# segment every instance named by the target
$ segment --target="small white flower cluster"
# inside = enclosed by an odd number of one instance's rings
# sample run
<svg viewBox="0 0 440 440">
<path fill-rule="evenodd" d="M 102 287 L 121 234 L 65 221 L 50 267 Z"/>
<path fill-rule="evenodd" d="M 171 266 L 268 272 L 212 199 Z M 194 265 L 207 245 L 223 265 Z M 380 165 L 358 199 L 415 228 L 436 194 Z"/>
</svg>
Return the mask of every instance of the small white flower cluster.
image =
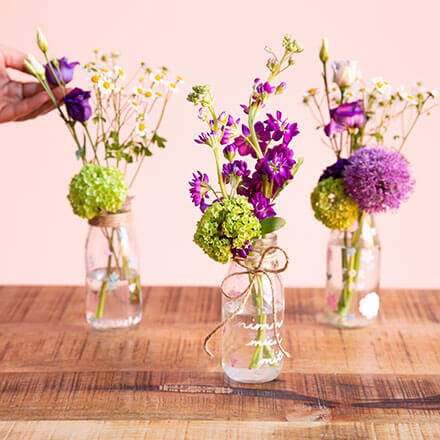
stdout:
<svg viewBox="0 0 440 440">
<path fill-rule="evenodd" d="M 147 137 L 148 131 L 146 120 L 155 103 L 168 99 L 171 94 L 179 92 L 178 84 L 184 82 L 179 75 L 171 79 L 168 69 L 164 67 L 154 71 L 143 62 L 141 62 L 137 73 L 133 79 L 125 83 L 126 71 L 116 62 L 120 55 L 116 52 L 101 54 L 95 50 L 95 59 L 84 66 L 84 70 L 88 73 L 95 100 L 102 107 L 108 107 L 113 100 L 120 109 L 125 109 L 134 115 L 135 125 L 135 133 L 140 137 Z M 131 93 L 126 91 L 131 89 Z"/>
</svg>

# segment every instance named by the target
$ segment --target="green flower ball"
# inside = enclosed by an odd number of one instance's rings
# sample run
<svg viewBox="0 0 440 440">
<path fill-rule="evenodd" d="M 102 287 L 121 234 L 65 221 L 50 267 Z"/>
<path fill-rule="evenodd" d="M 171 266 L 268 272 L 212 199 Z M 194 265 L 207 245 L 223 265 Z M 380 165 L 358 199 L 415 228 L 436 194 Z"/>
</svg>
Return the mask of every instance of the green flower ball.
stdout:
<svg viewBox="0 0 440 440">
<path fill-rule="evenodd" d="M 90 219 L 103 212 L 108 212 L 113 213 L 119 210 L 125 201 L 128 190 L 123 173 L 113 166 L 103 167 L 93 164 L 85 164 L 79 173 L 72 178 L 68 198 L 75 214 L 84 218 Z"/>
<path fill-rule="evenodd" d="M 261 233 L 260 223 L 253 213 L 253 207 L 244 196 L 237 196 L 232 199 L 225 199 L 220 202 L 215 203 L 206 209 L 202 217 L 197 224 L 197 228 L 194 238 L 194 242 L 202 248 L 204 252 L 217 262 L 227 263 L 231 256 L 231 247 L 242 249 L 248 246 L 250 242 L 260 237 Z"/>
<path fill-rule="evenodd" d="M 351 228 L 358 217 L 358 204 L 345 193 L 345 186 L 342 179 L 330 177 L 318 183 L 311 195 L 311 202 L 316 218 L 324 224 L 327 228 L 338 230 L 346 230 Z"/>
</svg>

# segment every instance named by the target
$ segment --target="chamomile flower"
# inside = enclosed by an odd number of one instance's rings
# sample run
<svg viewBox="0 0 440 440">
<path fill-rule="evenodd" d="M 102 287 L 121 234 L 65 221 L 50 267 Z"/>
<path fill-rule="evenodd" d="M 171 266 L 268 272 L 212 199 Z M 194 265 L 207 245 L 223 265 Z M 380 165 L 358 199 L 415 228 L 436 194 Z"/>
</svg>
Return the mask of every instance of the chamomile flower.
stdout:
<svg viewBox="0 0 440 440">
<path fill-rule="evenodd" d="M 138 85 L 133 88 L 133 93 L 137 96 L 144 96 L 145 90 L 141 85 Z"/>
<path fill-rule="evenodd" d="M 150 78 L 156 85 L 156 83 L 160 83 L 164 79 L 165 75 L 160 71 L 155 71 L 150 74 Z"/>
<path fill-rule="evenodd" d="M 164 98 L 164 96 L 162 92 L 158 91 L 154 91 L 154 95 L 152 95 L 156 98 L 154 99 L 160 100 Z"/>
<path fill-rule="evenodd" d="M 389 83 L 389 82 L 385 80 L 381 77 L 376 77 L 378 78 L 373 78 L 372 81 L 375 86 L 375 88 L 381 95 L 385 97 L 390 98 L 392 93 L 392 88 Z"/>
<path fill-rule="evenodd" d="M 116 65 L 115 67 L 114 65 L 114 72 L 117 79 L 124 79 L 126 75 L 124 69 L 120 66 Z"/>
<path fill-rule="evenodd" d="M 178 75 L 176 77 L 176 83 L 184 83 L 184 81 L 182 77 Z"/>
<path fill-rule="evenodd" d="M 114 89 L 114 85 L 112 81 L 107 77 L 105 76 L 103 76 L 99 79 L 98 84 L 99 90 L 104 94 L 110 94 Z"/>
<path fill-rule="evenodd" d="M 133 100 L 134 101 L 130 101 L 130 104 L 129 104 L 131 108 L 137 111 L 141 108 L 140 107 L 139 103 L 137 103 L 137 102 Z"/>
<path fill-rule="evenodd" d="M 145 98 L 152 98 L 154 96 L 154 92 L 150 89 L 148 89 L 144 91 L 144 94 Z"/>
<path fill-rule="evenodd" d="M 92 72 L 92 74 L 89 79 L 92 85 L 93 85 L 97 86 L 99 83 L 102 75 L 100 73 L 96 72 Z"/>
<path fill-rule="evenodd" d="M 414 95 L 410 94 L 407 93 L 403 87 L 402 87 L 398 89 L 398 96 L 399 96 L 401 100 L 408 102 L 410 104 L 416 105 L 418 104 L 418 100 L 417 99 Z"/>
<path fill-rule="evenodd" d="M 145 120 L 145 113 L 143 111 L 139 111 L 136 116 L 136 120 L 138 121 L 143 120 Z"/>
<path fill-rule="evenodd" d="M 141 137 L 145 136 L 147 133 L 147 127 L 144 119 L 141 119 L 137 121 L 136 126 L 136 133 Z"/>
<path fill-rule="evenodd" d="M 170 90 L 174 93 L 177 93 L 181 90 L 177 87 L 177 83 L 168 83 L 167 85 L 169 89 Z"/>
</svg>

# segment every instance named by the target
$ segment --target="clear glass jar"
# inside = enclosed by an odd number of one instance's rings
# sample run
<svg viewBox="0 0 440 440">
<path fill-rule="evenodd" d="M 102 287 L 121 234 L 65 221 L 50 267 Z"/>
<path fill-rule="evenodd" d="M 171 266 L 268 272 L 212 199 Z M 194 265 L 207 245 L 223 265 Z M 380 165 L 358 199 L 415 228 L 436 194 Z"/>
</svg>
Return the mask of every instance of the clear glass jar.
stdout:
<svg viewBox="0 0 440 440">
<path fill-rule="evenodd" d="M 343 328 L 359 328 L 367 326 L 374 322 L 378 314 L 380 303 L 379 291 L 380 275 L 380 260 L 381 248 L 373 217 L 365 213 L 361 213 L 358 221 L 350 231 L 341 231 L 333 230 L 330 235 L 327 252 L 327 268 L 326 301 L 325 309 L 328 320 L 331 325 Z"/>
<path fill-rule="evenodd" d="M 284 355 L 279 346 L 274 332 L 276 327 L 279 342 L 282 341 L 285 303 L 284 298 L 284 288 L 279 274 L 266 272 L 267 276 L 262 273 L 246 273 L 246 269 L 235 262 L 231 262 L 223 286 L 224 291 L 230 296 L 237 297 L 248 288 L 252 281 L 251 292 L 241 310 L 226 323 L 222 330 L 222 366 L 228 377 L 236 381 L 246 383 L 262 383 L 270 381 L 276 378 L 282 370 L 284 361 Z M 251 270 L 258 266 L 263 252 L 272 246 L 277 246 L 277 238 L 276 234 L 270 234 L 266 238 L 257 240 L 254 246 L 254 252 L 242 263 Z M 265 257 L 262 268 L 275 270 L 285 265 L 284 258 L 276 249 L 268 251 Z M 240 307 L 243 301 L 244 297 L 233 299 L 223 296 L 222 309 L 223 320 L 230 318 Z M 273 309 L 275 303 L 275 324 Z"/>
<path fill-rule="evenodd" d="M 120 213 L 101 215 L 89 220 L 89 230 L 87 235 L 85 260 L 86 264 L 86 320 L 96 329 L 125 328 L 138 324 L 142 318 L 142 294 L 139 273 L 139 261 L 137 243 L 133 229 L 130 202 L 129 198 Z"/>
</svg>

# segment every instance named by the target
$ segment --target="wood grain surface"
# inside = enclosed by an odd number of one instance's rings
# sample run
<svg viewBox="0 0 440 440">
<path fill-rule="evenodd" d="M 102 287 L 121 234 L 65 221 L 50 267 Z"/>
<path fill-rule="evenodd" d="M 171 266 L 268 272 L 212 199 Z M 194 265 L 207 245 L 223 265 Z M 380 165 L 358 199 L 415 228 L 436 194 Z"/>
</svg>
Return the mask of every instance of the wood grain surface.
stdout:
<svg viewBox="0 0 440 440">
<path fill-rule="evenodd" d="M 287 289 L 286 343 L 292 355 L 277 381 L 261 385 L 241 384 L 228 380 L 221 370 L 219 359 L 211 360 L 202 349 L 203 338 L 220 318 L 220 294 L 216 288 L 190 287 L 144 287 L 144 321 L 136 328 L 128 330 L 95 331 L 84 320 L 84 292 L 82 287 L 30 287 L 8 286 L 0 289 L 0 439 L 34 440 L 83 439 L 252 439 L 440 439 L 440 291 L 386 291 L 382 293 L 381 313 L 376 324 L 369 328 L 360 330 L 339 330 L 327 326 L 321 312 L 325 294 L 319 289 Z M 220 338 L 216 337 L 212 345 L 219 356 Z"/>
</svg>

